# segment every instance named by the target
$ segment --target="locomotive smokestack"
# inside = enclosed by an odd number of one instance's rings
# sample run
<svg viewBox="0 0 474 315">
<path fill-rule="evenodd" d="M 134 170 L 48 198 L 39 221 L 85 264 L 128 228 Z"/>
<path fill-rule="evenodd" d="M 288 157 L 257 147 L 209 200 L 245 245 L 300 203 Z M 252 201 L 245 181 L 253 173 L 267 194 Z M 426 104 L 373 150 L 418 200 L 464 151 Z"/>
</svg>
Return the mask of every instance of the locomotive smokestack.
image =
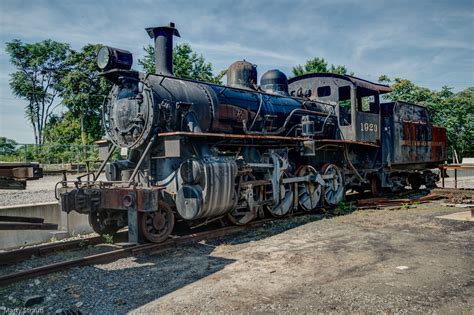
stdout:
<svg viewBox="0 0 474 315">
<path fill-rule="evenodd" d="M 173 36 L 181 37 L 173 22 L 170 22 L 168 26 L 155 27 L 145 28 L 150 37 L 154 39 L 155 43 L 155 73 L 165 75 L 173 75 Z"/>
</svg>

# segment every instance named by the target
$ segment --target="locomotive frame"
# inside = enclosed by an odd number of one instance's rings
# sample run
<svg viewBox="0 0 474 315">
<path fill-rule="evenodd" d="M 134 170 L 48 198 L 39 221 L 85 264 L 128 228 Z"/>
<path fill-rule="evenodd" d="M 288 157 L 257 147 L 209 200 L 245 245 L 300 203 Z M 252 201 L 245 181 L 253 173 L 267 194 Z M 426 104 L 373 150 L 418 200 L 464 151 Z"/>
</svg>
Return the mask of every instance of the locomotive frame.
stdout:
<svg viewBox="0 0 474 315">
<path fill-rule="evenodd" d="M 444 128 L 432 126 L 425 107 L 400 102 L 380 103 L 380 96 L 391 91 L 390 87 L 349 76 L 330 74 L 311 74 L 289 79 L 277 69 L 264 74 L 258 87 L 256 67 L 243 60 L 229 66 L 226 86 L 177 78 L 172 73 L 172 38 L 179 35 L 173 23 L 168 26 L 145 29 L 155 41 L 156 74 L 146 74 L 131 70 L 131 53 L 106 46 L 99 55 L 104 77 L 115 84 L 104 106 L 104 126 L 113 144 L 97 173 L 81 176 L 75 181 L 61 180 L 58 192 L 62 210 L 88 214 L 91 226 L 99 234 L 111 234 L 128 225 L 129 242 L 160 242 L 167 238 L 174 228 L 175 221 L 185 222 L 193 228 L 217 220 L 226 220 L 233 224 L 243 225 L 267 213 L 280 218 L 299 209 L 310 211 L 323 207 L 333 207 L 342 202 L 348 189 L 378 193 L 384 189 L 396 191 L 410 184 L 414 190 L 421 186 L 432 187 L 439 178 L 430 170 L 446 159 L 446 136 Z M 129 149 L 128 159 L 108 162 L 117 147 Z M 104 169 L 108 181 L 97 180 Z"/>
</svg>

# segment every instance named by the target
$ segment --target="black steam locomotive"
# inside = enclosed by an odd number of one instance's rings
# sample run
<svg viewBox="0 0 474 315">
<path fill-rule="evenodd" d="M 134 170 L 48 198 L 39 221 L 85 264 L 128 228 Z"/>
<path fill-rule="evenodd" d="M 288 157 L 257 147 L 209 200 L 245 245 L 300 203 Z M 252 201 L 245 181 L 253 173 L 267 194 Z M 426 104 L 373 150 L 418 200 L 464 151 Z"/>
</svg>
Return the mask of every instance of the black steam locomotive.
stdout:
<svg viewBox="0 0 474 315">
<path fill-rule="evenodd" d="M 150 241 L 160 242 L 167 238 L 178 220 L 193 227 L 224 219 L 234 224 L 243 225 L 268 213 L 279 218 L 297 210 L 311 211 L 318 208 L 336 206 L 345 199 L 346 190 L 369 191 L 376 195 L 383 190 L 399 190 L 409 185 L 416 190 L 422 185 L 433 187 L 439 176 L 430 171 L 446 159 L 446 130 L 432 125 L 425 107 L 401 102 L 380 103 L 380 95 L 391 91 L 390 87 L 347 76 L 326 73 L 305 75 L 288 80 L 279 70 L 268 71 L 262 76 L 258 86 L 256 66 L 246 61 L 237 61 L 228 68 L 226 86 L 176 78 L 172 75 L 172 37 L 180 35 L 172 23 L 167 26 L 145 29 L 155 42 L 156 74 L 147 74 L 131 70 L 132 56 L 128 51 L 103 46 L 98 54 L 98 65 L 104 77 L 115 84 L 104 106 L 104 126 L 112 143 L 108 156 L 97 173 L 79 178 L 70 189 L 66 180 L 59 192 L 62 211 L 88 214 L 93 229 L 100 234 L 111 234 L 128 225 L 130 242 Z M 116 148 L 128 149 L 128 158 L 116 161 L 109 161 Z M 107 181 L 98 180 L 98 176 L 105 169 Z"/>
</svg>

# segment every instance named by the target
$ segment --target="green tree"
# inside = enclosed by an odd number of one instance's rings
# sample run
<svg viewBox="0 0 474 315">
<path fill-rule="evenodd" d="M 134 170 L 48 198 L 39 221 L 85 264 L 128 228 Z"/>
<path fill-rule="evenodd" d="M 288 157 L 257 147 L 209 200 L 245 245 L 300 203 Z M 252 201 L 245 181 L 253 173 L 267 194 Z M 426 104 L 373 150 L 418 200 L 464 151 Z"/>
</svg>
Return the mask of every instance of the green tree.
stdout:
<svg viewBox="0 0 474 315">
<path fill-rule="evenodd" d="M 391 80 L 387 75 L 380 75 L 378 79 L 378 81 L 381 83 L 388 84 L 392 81 Z"/>
<path fill-rule="evenodd" d="M 176 77 L 220 84 L 225 71 L 216 76 L 213 75 L 211 63 L 206 62 L 202 54 L 198 54 L 194 52 L 189 44 L 185 43 L 176 45 L 173 49 L 173 72 Z M 155 73 L 155 65 L 154 48 L 152 45 L 148 45 L 143 48 L 145 52 L 145 56 L 143 58 L 138 60 L 138 62 L 146 73 Z"/>
<path fill-rule="evenodd" d="M 14 95 L 27 101 L 25 112 L 27 118 L 34 130 L 35 142 L 38 144 L 42 144 L 44 140 L 43 131 L 51 113 L 55 101 L 61 90 L 61 86 L 60 82 L 67 71 L 68 66 L 65 61 L 71 53 L 70 45 L 49 40 L 31 44 L 24 43 L 20 40 L 16 39 L 6 43 L 6 52 L 9 54 L 11 63 L 18 69 L 10 75 L 10 86 Z"/>
<path fill-rule="evenodd" d="M 63 78 L 61 82 L 62 86 L 61 96 L 62 102 L 69 110 L 67 115 L 64 115 L 65 122 L 56 121 L 61 119 L 57 117 L 55 123 L 49 127 L 54 128 L 54 125 L 61 130 L 64 128 L 68 129 L 68 141 L 76 142 L 80 138 L 82 144 L 87 144 L 102 137 L 103 135 L 103 129 L 101 125 L 101 115 L 102 105 L 111 88 L 111 83 L 98 75 L 96 63 L 96 54 L 101 45 L 88 44 L 79 51 L 73 51 L 67 60 L 70 70 Z M 50 141 L 61 141 L 54 136 L 59 131 L 51 130 L 48 137 Z M 79 121 L 80 131 L 73 140 L 72 133 L 78 132 L 77 128 L 72 128 L 72 126 L 76 126 Z"/>
<path fill-rule="evenodd" d="M 45 142 L 53 144 L 82 144 L 81 131 L 81 119 L 74 115 L 72 111 L 68 111 L 63 114 L 59 115 L 52 115 L 45 129 Z"/>
<path fill-rule="evenodd" d="M 16 147 L 18 144 L 15 140 L 0 136 L 0 155 L 10 155 L 15 153 Z"/>
<path fill-rule="evenodd" d="M 298 65 L 293 67 L 292 71 L 294 76 L 298 76 L 310 73 L 332 73 L 344 75 L 348 74 L 346 67 L 342 65 L 337 65 L 332 64 L 329 66 L 327 62 L 324 58 L 315 57 L 306 61 L 305 65 Z M 354 75 L 351 72 L 350 75 Z"/>
</svg>

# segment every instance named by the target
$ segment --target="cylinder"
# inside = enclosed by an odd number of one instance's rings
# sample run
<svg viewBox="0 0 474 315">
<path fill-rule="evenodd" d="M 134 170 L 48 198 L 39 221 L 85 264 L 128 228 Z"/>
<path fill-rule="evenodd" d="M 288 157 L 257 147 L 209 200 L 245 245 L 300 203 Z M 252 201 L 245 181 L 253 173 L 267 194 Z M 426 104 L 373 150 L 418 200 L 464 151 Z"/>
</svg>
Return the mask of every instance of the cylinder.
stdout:
<svg viewBox="0 0 474 315">
<path fill-rule="evenodd" d="M 232 210 L 237 202 L 237 197 L 235 191 L 235 180 L 237 173 L 237 164 L 233 161 L 226 161 L 218 159 L 210 161 L 200 161 L 192 160 L 184 162 L 180 168 L 180 174 L 185 184 L 181 186 L 177 193 L 176 200 L 176 208 L 181 217 L 186 220 L 193 220 L 203 218 L 208 218 L 222 215 Z"/>
</svg>

